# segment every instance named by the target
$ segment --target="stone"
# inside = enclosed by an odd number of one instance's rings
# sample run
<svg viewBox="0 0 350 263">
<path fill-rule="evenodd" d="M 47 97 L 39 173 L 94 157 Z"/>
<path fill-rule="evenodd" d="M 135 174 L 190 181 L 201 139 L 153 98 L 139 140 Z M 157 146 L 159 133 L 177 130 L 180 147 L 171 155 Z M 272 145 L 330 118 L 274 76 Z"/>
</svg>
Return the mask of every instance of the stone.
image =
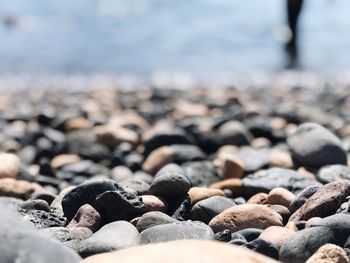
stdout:
<svg viewBox="0 0 350 263">
<path fill-rule="evenodd" d="M 95 203 L 97 211 L 100 213 L 104 222 L 108 222 L 120 220 L 124 220 L 129 221 L 134 218 L 141 215 L 147 211 L 146 205 L 143 203 L 142 198 L 131 192 L 127 191 L 122 188 L 120 188 L 114 191 L 106 191 L 97 196 Z"/>
<path fill-rule="evenodd" d="M 250 242 L 256 239 L 260 236 L 263 231 L 263 230 L 256 228 L 246 228 L 235 232 L 231 234 L 231 240 L 237 239 L 241 239 L 246 241 L 249 242 Z"/>
<path fill-rule="evenodd" d="M 254 195 L 248 199 L 247 203 L 250 204 L 264 204 L 266 202 L 268 195 L 269 194 L 263 193 L 258 193 Z"/>
<path fill-rule="evenodd" d="M 17 178 L 17 175 L 21 167 L 21 162 L 19 158 L 15 155 L 11 153 L 0 153 L 0 179 L 5 178 Z"/>
<path fill-rule="evenodd" d="M 242 181 L 242 191 L 245 196 L 251 196 L 257 193 L 263 192 L 268 193 L 275 188 L 284 188 L 293 193 L 296 194 L 302 190 L 310 186 L 320 186 L 321 184 L 315 180 L 311 180 L 299 173 L 289 169 L 281 168 L 271 168 L 266 170 L 262 170 L 250 175 L 246 176 Z"/>
<path fill-rule="evenodd" d="M 275 245 L 278 249 L 280 249 L 284 242 L 290 237 L 296 233 L 296 232 L 290 229 L 284 227 L 278 226 L 273 226 L 266 228 L 261 234 L 259 237 L 259 238 L 270 242 Z"/>
<path fill-rule="evenodd" d="M 28 221 L 32 223 L 36 228 L 41 229 L 53 227 L 62 227 L 66 225 L 66 219 L 62 217 L 59 217 L 52 212 L 51 211 L 49 212 L 41 210 L 30 210 L 26 209 L 18 208 L 19 213 L 20 213 L 25 221 Z"/>
<path fill-rule="evenodd" d="M 236 205 L 233 200 L 222 196 L 213 196 L 198 202 L 192 207 L 191 212 L 191 218 L 192 220 L 201 221 L 207 224 L 209 223 L 211 219 L 219 214 L 225 210 L 235 205 Z"/>
<path fill-rule="evenodd" d="M 184 172 L 180 167 L 174 164 L 168 164 L 161 169 L 156 175 L 154 180 L 151 185 L 150 191 L 153 195 L 160 196 L 164 196 L 183 195 L 187 193 L 191 187 L 190 181 L 185 177 Z"/>
<path fill-rule="evenodd" d="M 282 221 L 282 216 L 281 216 L 273 210 L 267 207 L 262 205 L 252 204 L 246 204 L 234 206 L 224 211 L 215 217 L 209 222 L 209 226 L 212 228 L 215 233 L 227 229 L 234 231 L 240 230 L 246 228 L 253 227 L 257 228 L 264 229 L 271 226 L 283 226 Z"/>
<path fill-rule="evenodd" d="M 132 178 L 132 179 L 123 180 L 123 181 L 119 183 L 121 187 L 131 189 L 133 190 L 139 195 L 147 194 L 148 193 L 150 189 L 150 185 L 144 181 Z"/>
<path fill-rule="evenodd" d="M 269 156 L 269 167 L 276 167 L 287 168 L 291 169 L 293 167 L 293 163 L 292 158 L 290 153 L 286 151 L 276 150 L 272 150 Z"/>
<path fill-rule="evenodd" d="M 7 240 L 0 245 L 1 262 L 5 263 L 16 262 L 38 263 L 39 262 L 66 263 L 77 263 L 81 261 L 80 257 L 76 253 L 57 241 L 48 237 L 36 229 L 30 224 L 23 221 L 19 215 L 12 209 L 9 209 L 2 204 L 0 204 L 0 210 L 2 211 L 2 215 L 0 218 L 0 236 L 1 240 Z"/>
<path fill-rule="evenodd" d="M 270 149 L 267 148 L 257 149 L 252 148 L 252 147 L 245 146 L 240 148 L 238 152 L 235 154 L 238 159 L 243 163 L 245 170 L 247 174 L 254 172 L 267 167 L 269 163 L 269 159 Z"/>
<path fill-rule="evenodd" d="M 306 262 L 307 263 L 348 263 L 350 262 L 348 257 L 345 251 L 340 247 L 333 244 L 325 244 L 316 251 Z"/>
<path fill-rule="evenodd" d="M 140 241 L 140 236 L 137 230 L 133 225 L 128 222 L 124 221 L 117 221 L 105 225 L 90 237 L 86 239 L 79 242 L 76 248 L 79 254 L 84 258 L 92 255 L 124 249 L 130 247 L 139 245 Z"/>
<path fill-rule="evenodd" d="M 218 130 L 218 135 L 222 143 L 222 145 L 237 145 L 235 146 L 249 145 L 249 144 L 253 137 L 249 131 L 245 126 L 245 125 L 237 121 L 228 121 L 220 126 Z"/>
<path fill-rule="evenodd" d="M 80 207 L 85 204 L 89 204 L 95 208 L 96 208 L 95 203 L 96 197 L 101 194 L 107 191 L 112 191 L 120 188 L 120 186 L 115 182 L 111 180 L 95 180 L 84 183 L 69 191 L 65 194 L 62 200 L 62 206 L 64 214 L 69 222 L 73 218 Z"/>
<path fill-rule="evenodd" d="M 167 212 L 168 208 L 167 202 L 163 199 L 160 197 L 159 197 L 152 195 L 142 195 L 141 198 L 143 203 L 145 204 L 147 212 L 148 211 L 154 211 Z"/>
<path fill-rule="evenodd" d="M 226 244 L 220 242 L 197 240 L 179 240 L 164 243 L 154 244 L 129 249 L 125 249 L 121 251 L 99 255 L 85 259 L 82 263 L 95 263 L 99 262 L 110 263 L 116 262 L 131 263 L 136 263 L 140 262 L 149 263 L 159 262 L 176 263 L 180 262 L 184 263 L 201 262 L 208 262 L 227 263 L 231 262 L 250 263 L 277 263 L 277 261 L 242 247 Z M 181 253 L 176 253 L 169 258 L 169 251 L 181 251 Z"/>
<path fill-rule="evenodd" d="M 57 240 L 61 242 L 66 242 L 74 239 L 73 235 L 70 233 L 69 229 L 68 229 L 64 227 L 49 227 L 51 228 L 47 228 L 40 230 L 40 231 Z"/>
<path fill-rule="evenodd" d="M 337 164 L 347 165 L 347 157 L 345 151 L 341 145 L 341 141 L 336 136 L 323 126 L 315 123 L 305 123 L 300 125 L 295 133 L 289 136 L 287 142 L 292 154 L 293 161 L 296 165 L 315 168 L 320 168 L 326 165 Z"/>
<path fill-rule="evenodd" d="M 55 169 L 59 169 L 66 165 L 71 164 L 77 162 L 81 160 L 79 156 L 74 154 L 62 154 L 54 157 L 51 161 L 51 167 Z"/>
<path fill-rule="evenodd" d="M 30 210 L 42 210 L 48 212 L 50 211 L 50 208 L 48 203 L 44 200 L 29 200 L 22 202 L 19 206 L 20 208 Z"/>
<path fill-rule="evenodd" d="M 265 204 L 263 205 L 273 210 L 282 216 L 283 220 L 283 224 L 286 224 L 288 221 L 291 214 L 290 210 L 286 207 L 281 205 L 269 204 Z"/>
<path fill-rule="evenodd" d="M 318 189 L 299 209 L 292 214 L 289 220 L 294 221 L 307 220 L 313 217 L 325 217 L 333 214 L 337 211 L 340 206 L 346 199 L 346 197 L 350 195 L 350 181 L 343 180 L 340 180 L 327 184 Z"/>
<path fill-rule="evenodd" d="M 321 186 L 311 186 L 306 188 L 297 194 L 294 199 L 291 203 L 290 208 L 291 212 L 295 212 L 297 210 L 313 195 L 320 187 Z"/>
<path fill-rule="evenodd" d="M 187 162 L 181 165 L 185 173 L 185 175 L 190 182 L 191 182 L 192 186 L 202 186 L 206 187 L 211 184 L 217 182 L 221 179 L 218 174 L 216 169 L 211 161 L 196 161 L 192 162 Z"/>
<path fill-rule="evenodd" d="M 33 200 L 43 200 L 47 202 L 50 205 L 57 196 L 57 195 L 54 194 L 47 191 L 44 191 L 40 192 L 35 192 L 31 195 L 30 199 Z"/>
<path fill-rule="evenodd" d="M 349 167 L 345 165 L 328 165 L 320 169 L 316 175 L 317 180 L 325 184 L 335 181 L 340 180 L 350 180 L 350 167 Z"/>
<path fill-rule="evenodd" d="M 133 178 L 133 174 L 131 170 L 127 167 L 122 165 L 114 167 L 111 171 L 111 179 L 112 179 L 118 183 L 123 181 L 129 179 Z"/>
<path fill-rule="evenodd" d="M 245 172 L 244 163 L 238 158 L 234 155 L 226 155 L 224 159 L 223 160 L 222 174 L 224 179 L 235 178 L 241 178 L 244 176 Z"/>
<path fill-rule="evenodd" d="M 85 204 L 79 208 L 76 214 L 66 227 L 68 228 L 85 227 L 90 229 L 93 232 L 97 231 L 100 226 L 101 222 L 101 217 L 99 213 L 90 205 L 89 204 Z"/>
<path fill-rule="evenodd" d="M 195 145 L 181 145 L 175 144 L 170 146 L 169 146 L 173 152 L 174 159 L 174 163 L 181 164 L 188 162 L 203 161 L 206 157 L 205 153 L 197 146 Z"/>
<path fill-rule="evenodd" d="M 148 212 L 142 215 L 138 220 L 136 224 L 136 228 L 137 228 L 139 232 L 141 232 L 149 228 L 157 225 L 173 223 L 177 222 L 179 221 L 171 217 L 164 213 L 158 211 L 154 211 L 152 212 Z"/>
<path fill-rule="evenodd" d="M 83 240 L 88 238 L 92 236 L 93 233 L 91 229 L 84 227 L 76 227 L 68 229 L 73 239 L 78 240 Z"/>
<path fill-rule="evenodd" d="M 247 244 L 243 245 L 245 247 L 251 250 L 259 253 L 269 257 L 277 260 L 279 257 L 279 251 L 277 247 L 272 243 L 263 239 L 262 239 L 259 238 L 252 241 Z"/>
<path fill-rule="evenodd" d="M 224 192 L 221 190 L 217 189 L 213 189 L 201 187 L 192 187 L 188 192 L 189 195 L 191 200 L 191 204 L 192 206 L 196 204 L 198 202 L 202 200 L 206 199 L 210 197 L 217 196 L 224 196 Z"/>
<path fill-rule="evenodd" d="M 275 189 L 271 190 L 265 202 L 265 204 L 275 204 L 284 206 L 290 209 L 290 205 L 293 200 L 294 200 L 295 196 L 294 194 L 287 190 L 283 188 L 273 188 Z"/>
<path fill-rule="evenodd" d="M 148 173 L 153 174 L 157 173 L 162 167 L 174 161 L 174 154 L 172 149 L 168 146 L 163 146 L 153 151 L 145 160 L 142 166 L 142 170 Z"/>
<path fill-rule="evenodd" d="M 139 138 L 138 134 L 134 131 L 133 130 L 121 127 L 113 127 L 109 125 L 99 125 L 101 126 L 96 126 L 93 128 L 93 132 L 96 137 L 97 142 L 106 145 L 110 147 L 114 147 L 121 143 L 122 142 L 128 142 L 134 145 L 135 145 L 139 142 Z"/>
<path fill-rule="evenodd" d="M 232 194 L 236 195 L 240 195 L 241 191 L 242 184 L 242 180 L 237 178 L 233 178 L 231 179 L 227 179 L 210 185 L 209 188 L 214 189 L 224 190 L 227 189 L 232 191 Z"/>
<path fill-rule="evenodd" d="M 283 262 L 288 263 L 299 263 L 304 262 L 314 254 L 319 248 L 328 243 L 334 244 L 338 243 L 337 239 L 334 233 L 331 228 L 325 227 L 312 227 L 300 231 L 288 238 L 281 247 L 279 255 L 280 255 L 279 259 Z"/>
<path fill-rule="evenodd" d="M 32 193 L 37 192 L 44 191 L 43 187 L 36 183 L 32 183 L 22 180 L 18 180 L 11 178 L 2 178 L 4 179 L 0 179 L 0 196 L 4 196 L 13 197 L 24 199 L 28 199 Z"/>
<path fill-rule="evenodd" d="M 144 244 L 165 242 L 174 240 L 189 239 L 211 240 L 214 239 L 214 234 L 211 228 L 205 224 L 201 222 L 195 221 L 182 221 L 184 222 L 171 223 L 167 224 L 163 224 L 151 227 L 150 227 L 145 230 L 140 234 L 141 238 L 141 243 Z"/>
<path fill-rule="evenodd" d="M 313 217 L 309 219 L 308 219 L 305 225 L 305 228 L 307 228 L 317 224 L 322 218 L 318 217 Z"/>
</svg>

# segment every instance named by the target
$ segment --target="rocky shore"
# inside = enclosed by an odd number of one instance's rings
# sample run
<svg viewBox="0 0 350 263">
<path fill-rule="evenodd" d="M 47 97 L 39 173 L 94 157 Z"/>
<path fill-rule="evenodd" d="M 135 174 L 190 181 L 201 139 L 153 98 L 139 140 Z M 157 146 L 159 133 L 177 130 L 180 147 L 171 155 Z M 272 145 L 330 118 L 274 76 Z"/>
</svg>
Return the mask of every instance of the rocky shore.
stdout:
<svg viewBox="0 0 350 263">
<path fill-rule="evenodd" d="M 87 262 L 237 262 L 248 263 L 259 262 L 312 263 L 349 262 L 350 244 L 350 169 L 348 159 L 350 147 L 350 98 L 346 88 L 325 88 L 313 90 L 293 87 L 239 90 L 233 87 L 219 89 L 194 87 L 187 90 L 163 88 L 141 88 L 136 90 L 97 89 L 84 92 L 29 90 L 18 92 L 2 92 L 0 100 L 0 210 L 1 262 L 52 262 Z"/>
</svg>

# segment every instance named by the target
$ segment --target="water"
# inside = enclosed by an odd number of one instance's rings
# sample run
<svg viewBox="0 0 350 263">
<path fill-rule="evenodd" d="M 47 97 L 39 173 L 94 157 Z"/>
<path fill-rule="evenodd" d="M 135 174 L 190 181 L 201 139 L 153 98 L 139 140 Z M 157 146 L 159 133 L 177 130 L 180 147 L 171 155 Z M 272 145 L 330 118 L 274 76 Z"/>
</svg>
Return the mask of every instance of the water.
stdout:
<svg viewBox="0 0 350 263">
<path fill-rule="evenodd" d="M 63 0 L 56 1 L 40 0 L 0 0 L 0 17 L 14 17 L 18 20 L 13 27 L 6 26 L 3 22 L 0 26 L 0 73 L 27 73 L 31 74 L 54 73 L 84 74 L 97 73 L 128 74 L 143 75 L 161 71 L 178 72 L 188 72 L 202 76 L 223 72 L 243 72 L 255 70 L 274 71 L 281 69 L 285 63 L 285 59 L 280 38 L 284 21 L 284 0 L 190 0 L 186 1 L 168 0 Z M 350 58 L 348 50 L 350 46 L 350 37 L 349 0 L 307 0 L 301 23 L 301 37 L 302 69 L 320 72 L 327 71 L 341 71 L 350 69 Z"/>
</svg>

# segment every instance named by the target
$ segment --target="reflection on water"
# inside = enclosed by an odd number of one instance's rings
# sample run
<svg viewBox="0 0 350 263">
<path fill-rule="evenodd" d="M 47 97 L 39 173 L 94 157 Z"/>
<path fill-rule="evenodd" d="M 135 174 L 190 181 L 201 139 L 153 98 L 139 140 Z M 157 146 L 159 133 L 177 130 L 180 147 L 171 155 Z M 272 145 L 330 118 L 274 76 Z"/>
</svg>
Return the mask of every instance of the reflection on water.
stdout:
<svg viewBox="0 0 350 263">
<path fill-rule="evenodd" d="M 99 72 L 144 74 L 160 70 L 204 74 L 216 72 L 258 70 L 276 70 L 285 64 L 282 46 L 285 1 L 277 0 L 251 0 L 247 1 L 233 0 L 192 0 L 188 1 L 162 0 L 62 0 L 58 1 L 38 0 L 0 0 L 0 14 L 2 21 L 0 28 L 0 72 L 51 73 L 84 73 Z M 347 50 L 350 45 L 348 10 L 350 6 L 349 0 L 330 1 L 326 0 L 307 0 L 302 18 L 301 35 L 301 64 L 304 69 L 315 70 L 342 70 L 350 68 L 350 59 Z"/>
</svg>

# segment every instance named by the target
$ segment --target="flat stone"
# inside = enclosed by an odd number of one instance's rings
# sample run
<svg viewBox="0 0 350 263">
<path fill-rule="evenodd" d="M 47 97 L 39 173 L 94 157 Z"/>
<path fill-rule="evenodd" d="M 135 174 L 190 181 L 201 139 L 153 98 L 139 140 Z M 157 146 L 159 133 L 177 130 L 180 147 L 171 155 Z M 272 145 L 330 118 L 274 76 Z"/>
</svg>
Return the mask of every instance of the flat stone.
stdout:
<svg viewBox="0 0 350 263">
<path fill-rule="evenodd" d="M 201 221 L 207 224 L 209 223 L 211 219 L 219 214 L 225 210 L 235 205 L 236 205 L 233 200 L 222 196 L 213 196 L 198 202 L 192 207 L 191 214 L 191 219 L 194 220 Z"/>
<path fill-rule="evenodd" d="M 350 181 L 343 180 L 339 180 L 325 185 L 319 189 L 295 212 L 291 216 L 289 220 L 292 221 L 308 220 L 309 218 L 316 217 L 325 217 L 334 214 L 350 194 Z"/>
<path fill-rule="evenodd" d="M 137 263 L 141 262 L 148 263 L 160 262 L 175 263 L 209 262 L 226 263 L 232 262 L 249 263 L 277 263 L 277 261 L 242 247 L 225 244 L 220 242 L 197 240 L 179 240 L 170 242 L 155 244 L 122 250 L 120 251 L 96 256 L 85 259 L 82 263 L 95 263 L 99 262 L 110 263 L 118 262 L 129 263 Z M 181 253 L 174 253 L 169 257 L 170 251 L 181 251 Z"/>
<path fill-rule="evenodd" d="M 142 215 L 138 220 L 136 224 L 136 228 L 137 228 L 139 232 L 141 232 L 149 228 L 157 225 L 173 223 L 177 222 L 179 221 L 174 218 L 173 218 L 166 214 L 158 211 L 154 211 L 152 212 L 148 212 Z"/>
<path fill-rule="evenodd" d="M 275 188 L 284 188 L 291 192 L 295 194 L 306 188 L 310 186 L 314 186 L 321 185 L 320 183 L 314 180 L 310 180 L 304 175 L 289 169 L 281 168 L 271 168 L 266 170 L 262 170 L 250 175 L 246 176 L 242 181 L 242 191 L 244 195 L 251 196 L 257 193 L 263 192 L 268 193 Z"/>
<path fill-rule="evenodd" d="M 209 222 L 209 226 L 212 228 L 215 233 L 228 229 L 234 232 L 235 231 L 251 227 L 257 228 L 264 229 L 271 226 L 283 226 L 282 221 L 282 216 L 277 213 L 273 210 L 267 207 L 262 205 L 252 204 L 246 204 L 234 206 L 224 211 L 215 217 Z"/>
<path fill-rule="evenodd" d="M 182 222 L 163 224 L 159 225 L 148 228 L 141 233 L 141 243 L 144 244 L 165 242 L 174 240 L 191 239 L 210 240 L 214 239 L 214 234 L 210 227 L 205 224 L 201 222 L 195 221 L 184 221 Z"/>
<path fill-rule="evenodd" d="M 346 253 L 341 247 L 331 244 L 325 244 L 316 251 L 306 262 L 307 263 L 348 263 L 350 262 L 348 257 Z"/>
<path fill-rule="evenodd" d="M 323 183 L 329 183 L 338 180 L 350 180 L 350 167 L 349 167 L 345 165 L 327 165 L 329 166 L 325 166 L 321 169 L 320 169 L 316 175 L 317 180 L 318 180 Z"/>
<path fill-rule="evenodd" d="M 117 221 L 108 224 L 104 226 L 90 237 L 78 243 L 77 250 L 82 257 L 86 257 L 97 254 L 102 253 L 114 251 L 134 246 L 137 246 L 140 242 L 140 236 L 137 230 L 133 225 L 128 222 L 124 221 Z"/>
</svg>

